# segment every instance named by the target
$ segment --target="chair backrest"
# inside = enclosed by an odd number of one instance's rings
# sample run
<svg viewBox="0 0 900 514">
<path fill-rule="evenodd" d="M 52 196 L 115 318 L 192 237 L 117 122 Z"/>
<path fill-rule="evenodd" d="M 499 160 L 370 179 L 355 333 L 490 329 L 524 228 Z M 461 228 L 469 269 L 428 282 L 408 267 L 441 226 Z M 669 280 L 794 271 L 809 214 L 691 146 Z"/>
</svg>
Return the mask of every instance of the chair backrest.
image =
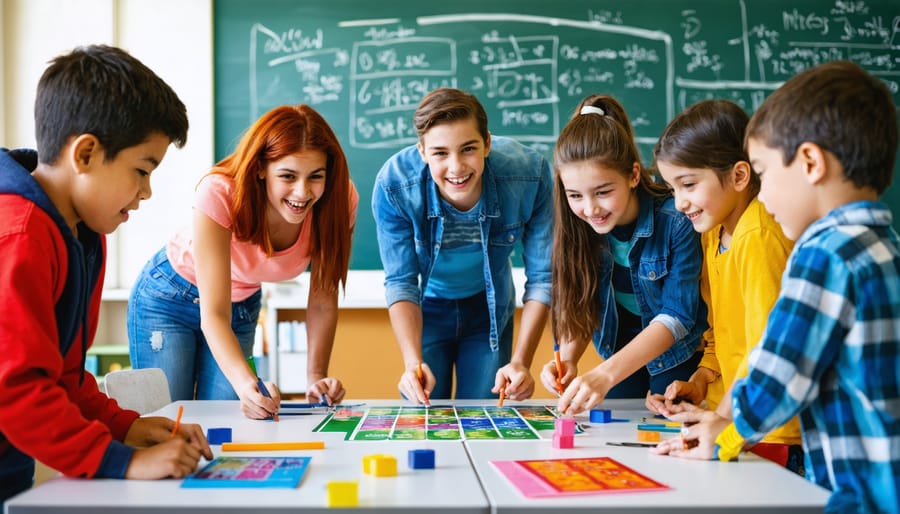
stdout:
<svg viewBox="0 0 900 514">
<path fill-rule="evenodd" d="M 172 402 L 167 379 L 162 369 L 158 368 L 146 368 L 144 369 L 130 369 L 111 372 L 104 376 L 104 385 L 106 394 L 117 401 L 120 407 L 136 411 L 142 415 L 159 409 Z"/>
</svg>

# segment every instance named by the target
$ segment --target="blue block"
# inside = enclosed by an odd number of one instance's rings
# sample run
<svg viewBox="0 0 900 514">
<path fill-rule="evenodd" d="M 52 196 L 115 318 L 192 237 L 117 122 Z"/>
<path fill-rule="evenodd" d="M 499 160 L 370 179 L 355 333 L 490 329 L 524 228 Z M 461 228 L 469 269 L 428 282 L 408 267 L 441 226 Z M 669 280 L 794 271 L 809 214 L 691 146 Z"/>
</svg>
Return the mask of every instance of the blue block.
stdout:
<svg viewBox="0 0 900 514">
<path fill-rule="evenodd" d="M 590 423 L 608 423 L 612 421 L 611 410 L 607 409 L 591 409 L 590 412 Z"/>
<path fill-rule="evenodd" d="M 435 453 L 433 449 L 416 449 L 414 450 L 409 450 L 408 455 L 408 466 L 412 469 L 435 469 Z"/>
<path fill-rule="evenodd" d="M 207 438 L 210 445 L 220 445 L 226 442 L 232 442 L 232 429 L 227 427 L 222 427 L 218 428 L 209 428 L 207 432 Z"/>
</svg>

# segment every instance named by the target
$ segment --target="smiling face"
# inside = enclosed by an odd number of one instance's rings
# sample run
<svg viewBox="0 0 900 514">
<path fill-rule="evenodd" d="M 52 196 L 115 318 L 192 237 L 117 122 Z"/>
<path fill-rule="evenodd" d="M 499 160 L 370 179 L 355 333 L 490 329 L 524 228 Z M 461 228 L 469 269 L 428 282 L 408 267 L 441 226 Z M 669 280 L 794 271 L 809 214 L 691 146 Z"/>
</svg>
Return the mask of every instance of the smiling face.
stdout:
<svg viewBox="0 0 900 514">
<path fill-rule="evenodd" d="M 269 220 L 282 219 L 289 224 L 297 225 L 302 223 L 311 211 L 314 204 L 321 198 L 325 191 L 327 158 L 324 152 L 317 150 L 305 150 L 287 156 L 279 160 L 268 163 L 265 170 L 265 178 L 268 203 L 267 216 Z"/>
<path fill-rule="evenodd" d="M 422 137 L 418 145 L 419 152 L 429 167 L 431 176 L 438 188 L 440 195 L 449 203 L 461 211 L 468 211 L 479 201 L 482 191 L 482 179 L 485 161 L 490 151 L 490 138 L 485 142 L 480 134 L 474 117 L 448 123 L 437 124 L 429 129 Z"/>
<path fill-rule="evenodd" d="M 129 211 L 138 209 L 141 200 L 147 200 L 152 194 L 150 183 L 151 172 L 156 169 L 166 154 L 170 141 L 168 137 L 158 133 L 153 133 L 142 143 L 124 149 L 118 153 L 114 159 L 107 161 L 101 146 L 97 142 L 94 150 L 86 150 L 94 153 L 80 168 L 72 194 L 72 204 L 75 220 L 68 220 L 73 228 L 80 220 L 97 233 L 111 234 L 119 225 L 129 220 Z M 94 138 L 91 134 L 83 137 Z"/>
<path fill-rule="evenodd" d="M 640 167 L 636 162 L 630 175 L 626 176 L 619 171 L 606 168 L 588 160 L 558 166 L 559 177 L 562 183 L 569 206 L 573 213 L 586 222 L 599 234 L 608 234 L 616 225 L 626 225 L 635 221 L 639 213 L 639 203 L 635 189 L 640 181 Z"/>
<path fill-rule="evenodd" d="M 685 214 L 692 223 L 695 231 L 701 233 L 706 232 L 721 224 L 726 223 L 735 211 L 738 201 L 738 195 L 731 181 L 731 176 L 725 178 L 726 184 L 722 182 L 718 173 L 710 169 L 686 168 L 659 161 L 657 167 L 663 179 L 673 189 L 676 208 Z"/>
</svg>

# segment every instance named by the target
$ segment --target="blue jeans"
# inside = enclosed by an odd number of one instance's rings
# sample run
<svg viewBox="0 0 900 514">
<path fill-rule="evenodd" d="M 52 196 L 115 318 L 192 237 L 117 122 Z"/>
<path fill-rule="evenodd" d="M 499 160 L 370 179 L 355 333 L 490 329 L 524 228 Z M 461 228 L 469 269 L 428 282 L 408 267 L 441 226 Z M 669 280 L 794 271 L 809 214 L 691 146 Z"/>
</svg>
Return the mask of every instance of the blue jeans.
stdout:
<svg viewBox="0 0 900 514">
<path fill-rule="evenodd" d="M 198 289 L 174 271 L 163 248 L 145 265 L 132 290 L 128 305 L 127 318 L 130 358 L 133 368 L 161 368 L 167 376 L 172 400 L 225 400 L 238 398 L 210 351 L 200 325 L 200 301 Z M 257 291 L 246 300 L 232 304 L 232 329 L 240 344 L 245 357 L 250 358 L 261 305 L 261 291 Z"/>
<path fill-rule="evenodd" d="M 434 399 L 451 399 L 454 368 L 456 372 L 456 386 L 455 399 L 481 399 L 495 397 L 491 392 L 497 371 L 510 360 L 512 344 L 513 316 L 500 332 L 499 350 L 493 353 L 490 348 L 490 320 L 486 296 L 483 292 L 464 299 L 452 300 L 425 298 L 421 304 L 423 320 L 422 351 L 424 360 L 432 370 L 437 382 L 430 396 Z"/>
</svg>

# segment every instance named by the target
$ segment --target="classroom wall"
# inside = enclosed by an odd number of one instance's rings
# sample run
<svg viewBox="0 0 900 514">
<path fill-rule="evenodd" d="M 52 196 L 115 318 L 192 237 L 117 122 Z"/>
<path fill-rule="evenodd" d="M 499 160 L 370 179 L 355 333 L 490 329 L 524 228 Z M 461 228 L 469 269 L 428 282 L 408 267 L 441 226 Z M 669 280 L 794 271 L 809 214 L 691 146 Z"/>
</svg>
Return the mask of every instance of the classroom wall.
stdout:
<svg viewBox="0 0 900 514">
<path fill-rule="evenodd" d="M 106 285 L 108 289 L 129 289 L 144 263 L 178 229 L 190 219 L 190 204 L 195 183 L 212 162 L 214 153 L 212 39 L 212 0 L 0 0 L 0 147 L 34 147 L 33 106 L 37 82 L 50 59 L 79 45 L 98 43 L 120 46 L 147 64 L 172 87 L 187 106 L 190 127 L 187 145 L 183 149 L 170 148 L 162 164 L 152 175 L 153 197 L 142 205 L 110 238 Z M 341 315 L 330 372 L 343 379 L 352 398 L 398 398 L 396 384 L 403 366 L 385 308 L 348 309 Z M 123 296 L 119 295 L 102 310 L 98 343 L 126 343 Z M 546 333 L 536 362 L 546 362 L 550 355 L 550 336 Z M 585 366 L 596 365 L 596 352 L 588 351 Z M 541 397 L 550 397 L 539 385 L 536 393 Z M 372 374 L 374 368 L 385 372 Z"/>
<path fill-rule="evenodd" d="M 148 65 L 174 89 L 187 106 L 190 128 L 187 145 L 182 149 L 170 148 L 163 163 L 152 175 L 153 198 L 147 202 L 111 237 L 107 288 L 129 288 L 145 261 L 190 217 L 190 204 L 194 185 L 211 162 L 213 154 L 212 74 L 212 0 L 0 0 L 0 25 L 3 47 L 0 56 L 0 118 L 0 145 L 8 147 L 34 147 L 33 106 L 37 82 L 50 59 L 79 45 L 97 43 L 117 45 L 124 48 Z"/>
</svg>

